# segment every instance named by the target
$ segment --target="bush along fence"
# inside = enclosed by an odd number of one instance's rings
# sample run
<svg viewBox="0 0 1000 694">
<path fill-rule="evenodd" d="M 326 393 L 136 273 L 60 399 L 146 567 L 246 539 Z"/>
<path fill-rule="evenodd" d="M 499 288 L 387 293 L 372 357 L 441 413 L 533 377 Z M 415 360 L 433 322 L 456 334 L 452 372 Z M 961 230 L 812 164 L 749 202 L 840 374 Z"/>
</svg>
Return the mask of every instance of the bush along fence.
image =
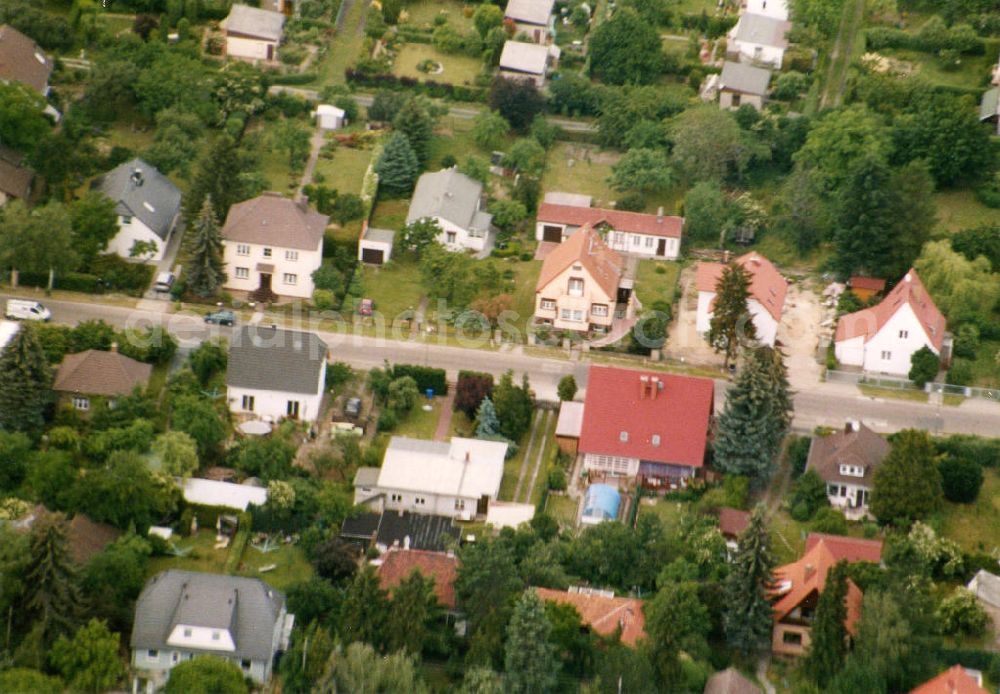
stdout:
<svg viewBox="0 0 1000 694">
<path fill-rule="evenodd" d="M 446 395 L 448 391 L 446 373 L 444 369 L 405 364 L 397 364 L 392 367 L 391 375 L 393 379 L 409 376 L 413 378 L 421 394 L 425 394 L 425 390 L 432 389 L 435 395 Z"/>
<path fill-rule="evenodd" d="M 372 74 L 349 67 L 345 71 L 345 76 L 348 83 L 358 86 L 380 89 L 410 89 L 434 98 L 450 99 L 456 101 L 485 103 L 488 95 L 487 89 L 430 80 L 421 80 L 410 77 L 400 77 L 390 73 Z"/>
<path fill-rule="evenodd" d="M 965 386 L 928 382 L 922 388 L 912 381 L 888 376 L 879 376 L 869 375 L 859 372 L 849 372 L 826 369 L 826 381 L 832 382 L 850 383 L 880 388 L 899 390 L 922 390 L 929 394 L 935 394 L 956 395 L 968 398 L 981 398 L 1000 402 L 1000 389 Z"/>
</svg>

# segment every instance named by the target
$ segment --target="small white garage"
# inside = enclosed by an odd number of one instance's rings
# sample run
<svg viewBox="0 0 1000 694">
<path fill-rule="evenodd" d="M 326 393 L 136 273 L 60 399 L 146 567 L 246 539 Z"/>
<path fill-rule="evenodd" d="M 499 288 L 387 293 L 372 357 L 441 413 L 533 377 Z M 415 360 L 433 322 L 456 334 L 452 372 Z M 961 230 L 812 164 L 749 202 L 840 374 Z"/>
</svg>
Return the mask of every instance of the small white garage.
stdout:
<svg viewBox="0 0 1000 694">
<path fill-rule="evenodd" d="M 346 115 L 344 110 L 329 104 L 320 104 L 314 112 L 318 127 L 322 130 L 334 130 L 342 128 L 346 125 Z"/>
<path fill-rule="evenodd" d="M 365 223 L 359 242 L 359 260 L 364 263 L 374 265 L 382 265 L 390 260 L 394 242 L 395 231 L 370 227 Z"/>
</svg>

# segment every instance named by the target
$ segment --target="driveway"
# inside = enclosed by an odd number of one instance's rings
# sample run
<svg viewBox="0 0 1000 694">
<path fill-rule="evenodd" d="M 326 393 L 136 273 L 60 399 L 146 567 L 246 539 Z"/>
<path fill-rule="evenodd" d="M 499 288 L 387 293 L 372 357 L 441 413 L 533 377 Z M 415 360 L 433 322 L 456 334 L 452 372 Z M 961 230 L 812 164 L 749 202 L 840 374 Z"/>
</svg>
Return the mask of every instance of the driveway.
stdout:
<svg viewBox="0 0 1000 694">
<path fill-rule="evenodd" d="M 152 282 L 155 283 L 157 276 L 163 272 L 173 271 L 175 264 L 183 238 L 186 227 L 184 219 L 180 217 L 171 236 L 163 256 L 157 263 L 153 276 Z M 143 300 L 166 301 L 170 299 L 170 294 L 163 292 L 157 292 L 153 290 L 152 286 L 144 293 Z"/>
<path fill-rule="evenodd" d="M 813 387 L 820 382 L 822 367 L 816 360 L 816 354 L 824 311 L 820 298 L 811 288 L 808 281 L 800 281 L 789 285 L 782 317 L 778 330 L 777 337 L 786 356 L 785 361 L 788 370 L 789 382 L 793 388 Z"/>
<path fill-rule="evenodd" d="M 677 315 L 670 326 L 664 351 L 666 356 L 693 364 L 722 368 L 724 356 L 714 351 L 703 337 L 697 333 L 696 324 L 698 293 L 695 287 L 696 264 L 692 264 L 682 270 L 678 281 L 683 290 L 682 297 L 677 306 Z"/>
</svg>

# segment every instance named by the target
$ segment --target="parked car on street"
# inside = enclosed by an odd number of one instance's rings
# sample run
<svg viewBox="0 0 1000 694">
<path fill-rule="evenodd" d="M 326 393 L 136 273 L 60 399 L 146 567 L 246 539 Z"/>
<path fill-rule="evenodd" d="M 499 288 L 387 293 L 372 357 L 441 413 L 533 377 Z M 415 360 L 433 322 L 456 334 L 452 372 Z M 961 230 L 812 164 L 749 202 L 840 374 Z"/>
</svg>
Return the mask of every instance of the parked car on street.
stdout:
<svg viewBox="0 0 1000 694">
<path fill-rule="evenodd" d="M 7 302 L 5 314 L 6 318 L 15 319 L 45 321 L 51 320 L 51 312 L 39 302 L 32 300 L 9 299 Z"/>
<path fill-rule="evenodd" d="M 205 323 L 222 325 L 225 326 L 231 326 L 235 325 L 236 319 L 235 312 L 228 310 L 222 310 L 207 314 L 204 318 Z"/>
</svg>

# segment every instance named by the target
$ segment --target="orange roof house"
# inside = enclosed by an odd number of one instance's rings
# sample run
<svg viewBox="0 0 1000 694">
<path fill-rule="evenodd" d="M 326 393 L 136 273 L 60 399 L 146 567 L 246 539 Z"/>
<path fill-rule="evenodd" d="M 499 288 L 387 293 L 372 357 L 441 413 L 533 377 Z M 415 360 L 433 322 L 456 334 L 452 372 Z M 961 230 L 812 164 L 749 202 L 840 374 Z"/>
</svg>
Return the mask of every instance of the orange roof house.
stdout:
<svg viewBox="0 0 1000 694">
<path fill-rule="evenodd" d="M 883 279 L 859 276 L 851 276 L 847 282 L 847 286 L 858 299 L 866 302 L 874 296 L 880 293 L 885 289 L 886 281 Z"/>
<path fill-rule="evenodd" d="M 881 563 L 883 544 L 882 540 L 865 539 L 811 532 L 807 537 L 805 549 L 807 553 L 822 541 L 833 555 L 836 561 Z"/>
<path fill-rule="evenodd" d="M 770 260 L 755 251 L 736 258 L 733 262 L 741 266 L 751 274 L 749 291 L 748 306 L 760 342 L 773 346 L 777 335 L 777 327 L 781 320 L 788 287 L 787 282 Z M 707 333 L 714 310 L 717 284 L 726 267 L 725 263 L 703 262 L 697 265 L 695 285 L 698 293 L 696 328 L 700 334 Z"/>
<path fill-rule="evenodd" d="M 905 375 L 909 372 L 911 354 L 926 346 L 939 355 L 945 336 L 946 322 L 915 270 L 911 269 L 893 289 L 875 306 L 842 316 L 838 322 L 834 339 L 837 360 L 842 364 L 862 367 L 867 371 Z"/>
<path fill-rule="evenodd" d="M 811 625 L 814 618 L 819 596 L 825 588 L 828 574 L 837 562 L 837 557 L 822 538 L 796 562 L 779 567 L 774 573 L 773 616 L 775 623 L 772 636 L 772 652 L 778 655 L 799 656 L 807 651 L 810 643 Z M 854 635 L 860 614 L 863 596 L 861 590 L 848 578 L 846 599 L 847 617 L 845 625 L 849 634 Z"/>
<path fill-rule="evenodd" d="M 955 665 L 937 676 L 913 689 L 909 694 L 989 694 L 987 690 L 981 686 L 981 677 L 975 677 L 967 671 L 960 665 Z"/>
<path fill-rule="evenodd" d="M 415 571 L 434 580 L 435 593 L 440 604 L 451 611 L 456 606 L 454 584 L 457 573 L 458 560 L 452 553 L 436 552 L 423 550 L 392 548 L 382 557 L 382 562 L 377 571 L 382 588 L 390 592 Z"/>
<path fill-rule="evenodd" d="M 581 617 L 581 622 L 602 636 L 610 636 L 620 628 L 621 632 L 621 642 L 629 646 L 635 646 L 636 642 L 646 635 L 644 630 L 645 620 L 642 601 L 637 599 L 610 596 L 602 592 L 563 591 L 544 588 L 535 588 L 536 593 L 542 600 L 574 606 Z"/>
<path fill-rule="evenodd" d="M 634 303 L 630 290 L 622 291 L 625 274 L 625 260 L 619 253 L 609 248 L 600 235 L 586 225 L 548 254 L 543 262 L 536 288 L 535 318 L 537 322 L 551 325 L 558 329 L 588 332 L 593 329 L 609 329 L 613 323 L 618 305 L 623 303 L 626 319 L 634 315 Z"/>
</svg>

